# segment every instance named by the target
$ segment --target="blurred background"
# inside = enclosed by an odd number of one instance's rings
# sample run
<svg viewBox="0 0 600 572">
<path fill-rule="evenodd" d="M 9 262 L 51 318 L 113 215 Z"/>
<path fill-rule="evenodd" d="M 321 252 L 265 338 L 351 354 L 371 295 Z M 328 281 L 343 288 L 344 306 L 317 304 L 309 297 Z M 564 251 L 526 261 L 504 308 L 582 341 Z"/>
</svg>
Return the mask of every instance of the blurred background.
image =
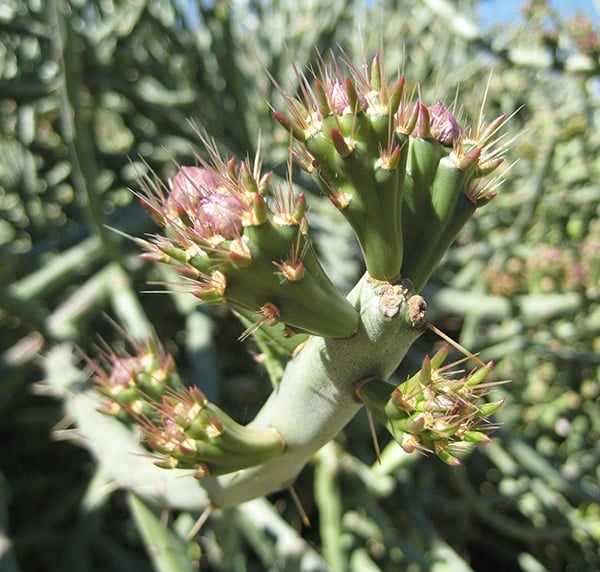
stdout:
<svg viewBox="0 0 600 572">
<path fill-rule="evenodd" d="M 0 13 L 0 570 L 8 572 L 191 570 L 348 570 L 586 572 L 600 569 L 600 109 L 600 17 L 591 2 L 436 0 L 408 1 L 306 0 L 302 2 L 143 0 L 3 0 Z M 140 340 L 154 328 L 177 359 L 181 372 L 241 422 L 250 420 L 271 389 L 266 375 L 236 340 L 244 328 L 224 310 L 197 306 L 167 271 L 139 260 L 137 246 L 118 232 L 136 236 L 157 231 L 133 197 L 140 175 L 152 169 L 164 180 L 200 152 L 196 128 L 209 133 L 226 155 L 254 156 L 259 139 L 267 167 L 285 177 L 288 135 L 271 117 L 271 108 L 284 108 L 267 70 L 287 92 L 298 88 L 292 63 L 304 71 L 329 51 L 371 56 L 382 47 L 391 77 L 401 70 L 426 103 L 458 101 L 462 118 L 477 118 L 482 106 L 486 118 L 515 113 L 506 131 L 507 165 L 498 196 L 469 223 L 425 290 L 431 321 L 485 359 L 497 361 L 496 379 L 513 381 L 494 390 L 508 402 L 495 418 L 501 425 L 492 445 L 476 450 L 458 470 L 423 455 L 377 466 L 365 415 L 361 415 L 303 471 L 296 488 L 313 526 L 305 528 L 288 495 L 276 495 L 253 512 L 241 507 L 213 515 L 194 544 L 178 540 L 181 551 L 172 561 L 156 556 L 165 526 L 150 530 L 157 516 L 108 483 L 102 469 L 84 448 L 54 430 L 69 427 L 61 402 L 37 382 L 67 374 L 69 361 L 42 359 L 74 345 L 92 354 L 99 335 L 110 342 L 119 337 L 105 316 L 109 315 Z M 346 292 L 364 270 L 351 232 L 305 176 L 294 179 L 310 196 L 312 234 L 325 265 L 336 284 Z M 402 380 L 439 341 L 429 334 L 419 340 L 396 376 Z M 197 515 L 170 514 L 169 535 Z"/>
</svg>

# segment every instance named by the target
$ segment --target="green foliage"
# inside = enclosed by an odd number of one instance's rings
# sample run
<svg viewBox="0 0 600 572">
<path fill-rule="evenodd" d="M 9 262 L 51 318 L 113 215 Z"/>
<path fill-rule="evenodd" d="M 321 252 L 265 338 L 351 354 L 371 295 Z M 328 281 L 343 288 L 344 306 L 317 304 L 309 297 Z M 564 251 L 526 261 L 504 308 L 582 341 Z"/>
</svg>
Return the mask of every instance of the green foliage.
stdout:
<svg viewBox="0 0 600 572">
<path fill-rule="evenodd" d="M 521 26 L 484 34 L 467 16 L 478 4 L 437 0 L 370 3 L 350 2 L 201 2 L 193 17 L 169 0 L 124 1 L 11 0 L 0 7 L 0 414 L 0 568 L 10 570 L 176 570 L 195 560 L 208 570 L 396 570 L 592 570 L 600 567 L 600 407 L 600 237 L 598 37 L 589 21 L 565 22 L 539 2 L 529 3 Z M 320 451 L 295 486 L 313 526 L 305 528 L 287 493 L 256 501 L 213 514 L 200 532 L 199 546 L 184 539 L 198 513 L 159 513 L 109 487 L 96 461 L 69 440 L 60 402 L 39 392 L 40 355 L 53 355 L 45 370 L 68 384 L 68 341 L 90 351 L 99 334 L 110 341 L 118 337 L 102 314 L 114 316 L 137 341 L 150 334 L 149 318 L 176 357 L 182 373 L 242 423 L 251 418 L 271 388 L 262 368 L 241 353 L 236 339 L 243 329 L 228 315 L 193 304 L 173 274 L 139 260 L 137 247 L 108 227 L 136 236 L 155 231 L 129 189 L 139 190 L 139 178 L 153 170 L 164 180 L 199 153 L 196 129 L 205 130 L 226 154 L 253 155 L 260 135 L 265 165 L 284 176 L 289 135 L 271 118 L 265 100 L 279 110 L 285 105 L 269 74 L 290 93 L 298 87 L 298 70 L 319 67 L 318 56 L 339 44 L 357 62 L 364 44 L 369 55 L 383 45 L 387 68 L 420 82 L 423 99 L 450 105 L 458 87 L 465 117 L 477 118 L 487 88 L 486 119 L 516 111 L 508 126 L 508 165 L 498 196 L 467 225 L 423 292 L 429 304 L 429 319 L 486 361 L 495 360 L 495 379 L 513 381 L 490 389 L 493 399 L 506 398 L 507 404 L 495 417 L 502 425 L 492 444 L 475 451 L 461 468 L 449 468 L 433 459 L 408 455 L 380 431 L 381 461 L 376 463 L 364 416 L 357 417 L 337 440 Z M 301 174 L 297 180 L 306 193 L 316 245 L 335 284 L 347 290 L 361 272 L 358 249 L 340 217 Z M 397 386 L 414 373 L 435 340 L 427 334 L 394 375 Z M 165 294 L 145 294 L 157 280 Z"/>
</svg>

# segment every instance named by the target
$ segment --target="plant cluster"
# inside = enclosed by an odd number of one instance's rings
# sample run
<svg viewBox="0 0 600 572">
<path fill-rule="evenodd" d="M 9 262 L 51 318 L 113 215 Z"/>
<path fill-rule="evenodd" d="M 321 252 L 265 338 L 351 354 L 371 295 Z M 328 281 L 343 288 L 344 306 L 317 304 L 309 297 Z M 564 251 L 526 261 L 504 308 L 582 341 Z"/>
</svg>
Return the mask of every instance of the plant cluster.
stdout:
<svg viewBox="0 0 600 572">
<path fill-rule="evenodd" d="M 525 4 L 519 25 L 487 29 L 476 20 L 486 3 L 417 2 L 228 2 L 12 0 L 0 9 L 0 439 L 0 568 L 14 571 L 123 570 L 259 569 L 290 570 L 590 570 L 600 568 L 598 465 L 599 412 L 598 213 L 598 30 L 591 13 L 566 20 L 543 0 Z M 439 345 L 432 323 L 470 349 L 469 361 Z M 74 345 L 95 360 L 74 366 Z M 365 61 L 380 46 L 386 55 Z M 107 313 L 128 333 L 108 324 Z"/>
</svg>

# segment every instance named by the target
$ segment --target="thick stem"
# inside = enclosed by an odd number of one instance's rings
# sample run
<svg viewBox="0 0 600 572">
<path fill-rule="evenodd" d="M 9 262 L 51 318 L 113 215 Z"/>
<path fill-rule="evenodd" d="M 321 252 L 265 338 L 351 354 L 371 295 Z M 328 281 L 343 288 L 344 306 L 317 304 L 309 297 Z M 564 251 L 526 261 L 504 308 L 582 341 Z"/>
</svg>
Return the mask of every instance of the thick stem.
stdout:
<svg viewBox="0 0 600 572">
<path fill-rule="evenodd" d="M 364 276 L 348 297 L 361 316 L 359 331 L 349 339 L 334 339 L 312 338 L 288 365 L 279 387 L 275 389 L 250 426 L 276 428 L 286 442 L 286 451 L 281 455 L 259 466 L 227 475 L 202 480 L 200 484 L 207 492 L 212 503 L 221 507 L 234 505 L 289 486 L 313 453 L 338 434 L 360 408 L 352 390 L 357 381 L 374 375 L 386 380 L 397 367 L 410 347 L 421 333 L 425 323 L 425 301 L 405 287 L 411 283 L 392 286 L 385 282 L 376 282 Z"/>
<path fill-rule="evenodd" d="M 360 313 L 359 331 L 349 339 L 335 339 L 311 338 L 304 347 L 288 364 L 281 381 L 250 425 L 255 428 L 274 427 L 286 441 L 286 450 L 279 456 L 259 466 L 220 476 L 208 477 L 196 482 L 188 471 L 158 469 L 148 460 L 144 450 L 136 442 L 137 436 L 118 421 L 95 411 L 99 404 L 97 395 L 79 391 L 75 382 L 65 380 L 65 371 L 69 366 L 59 352 L 53 360 L 47 360 L 48 384 L 67 396 L 68 410 L 75 420 L 88 448 L 92 449 L 108 474 L 119 483 L 140 495 L 166 506 L 187 509 L 197 509 L 209 503 L 222 507 L 235 505 L 289 486 L 313 454 L 339 433 L 361 407 L 355 398 L 354 387 L 357 382 L 368 377 L 387 379 L 397 367 L 410 347 L 423 331 L 426 323 L 426 304 L 421 296 L 413 294 L 412 284 L 407 280 L 395 285 L 372 280 L 365 275 L 350 294 L 348 298 Z M 70 375 L 77 379 L 77 371 Z M 65 390 L 69 385 L 73 392 Z"/>
</svg>

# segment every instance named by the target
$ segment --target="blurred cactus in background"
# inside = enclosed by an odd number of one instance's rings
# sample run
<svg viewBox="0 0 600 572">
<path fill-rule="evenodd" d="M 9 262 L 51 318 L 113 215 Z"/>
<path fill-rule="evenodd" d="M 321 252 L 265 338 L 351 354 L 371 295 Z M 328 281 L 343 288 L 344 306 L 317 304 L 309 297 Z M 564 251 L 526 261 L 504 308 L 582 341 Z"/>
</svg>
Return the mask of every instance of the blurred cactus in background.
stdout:
<svg viewBox="0 0 600 572">
<path fill-rule="evenodd" d="M 485 30 L 473 17 L 488 4 L 474 1 L 287 3 L 226 2 L 15 0 L 0 8 L 0 317 L 2 344 L 0 399 L 0 568 L 8 570 L 404 570 L 593 570 L 600 567 L 599 410 L 600 389 L 598 87 L 598 18 L 581 13 L 568 21 L 545 2 L 527 2 L 518 25 Z M 434 324 L 476 355 L 441 345 Z"/>
</svg>

